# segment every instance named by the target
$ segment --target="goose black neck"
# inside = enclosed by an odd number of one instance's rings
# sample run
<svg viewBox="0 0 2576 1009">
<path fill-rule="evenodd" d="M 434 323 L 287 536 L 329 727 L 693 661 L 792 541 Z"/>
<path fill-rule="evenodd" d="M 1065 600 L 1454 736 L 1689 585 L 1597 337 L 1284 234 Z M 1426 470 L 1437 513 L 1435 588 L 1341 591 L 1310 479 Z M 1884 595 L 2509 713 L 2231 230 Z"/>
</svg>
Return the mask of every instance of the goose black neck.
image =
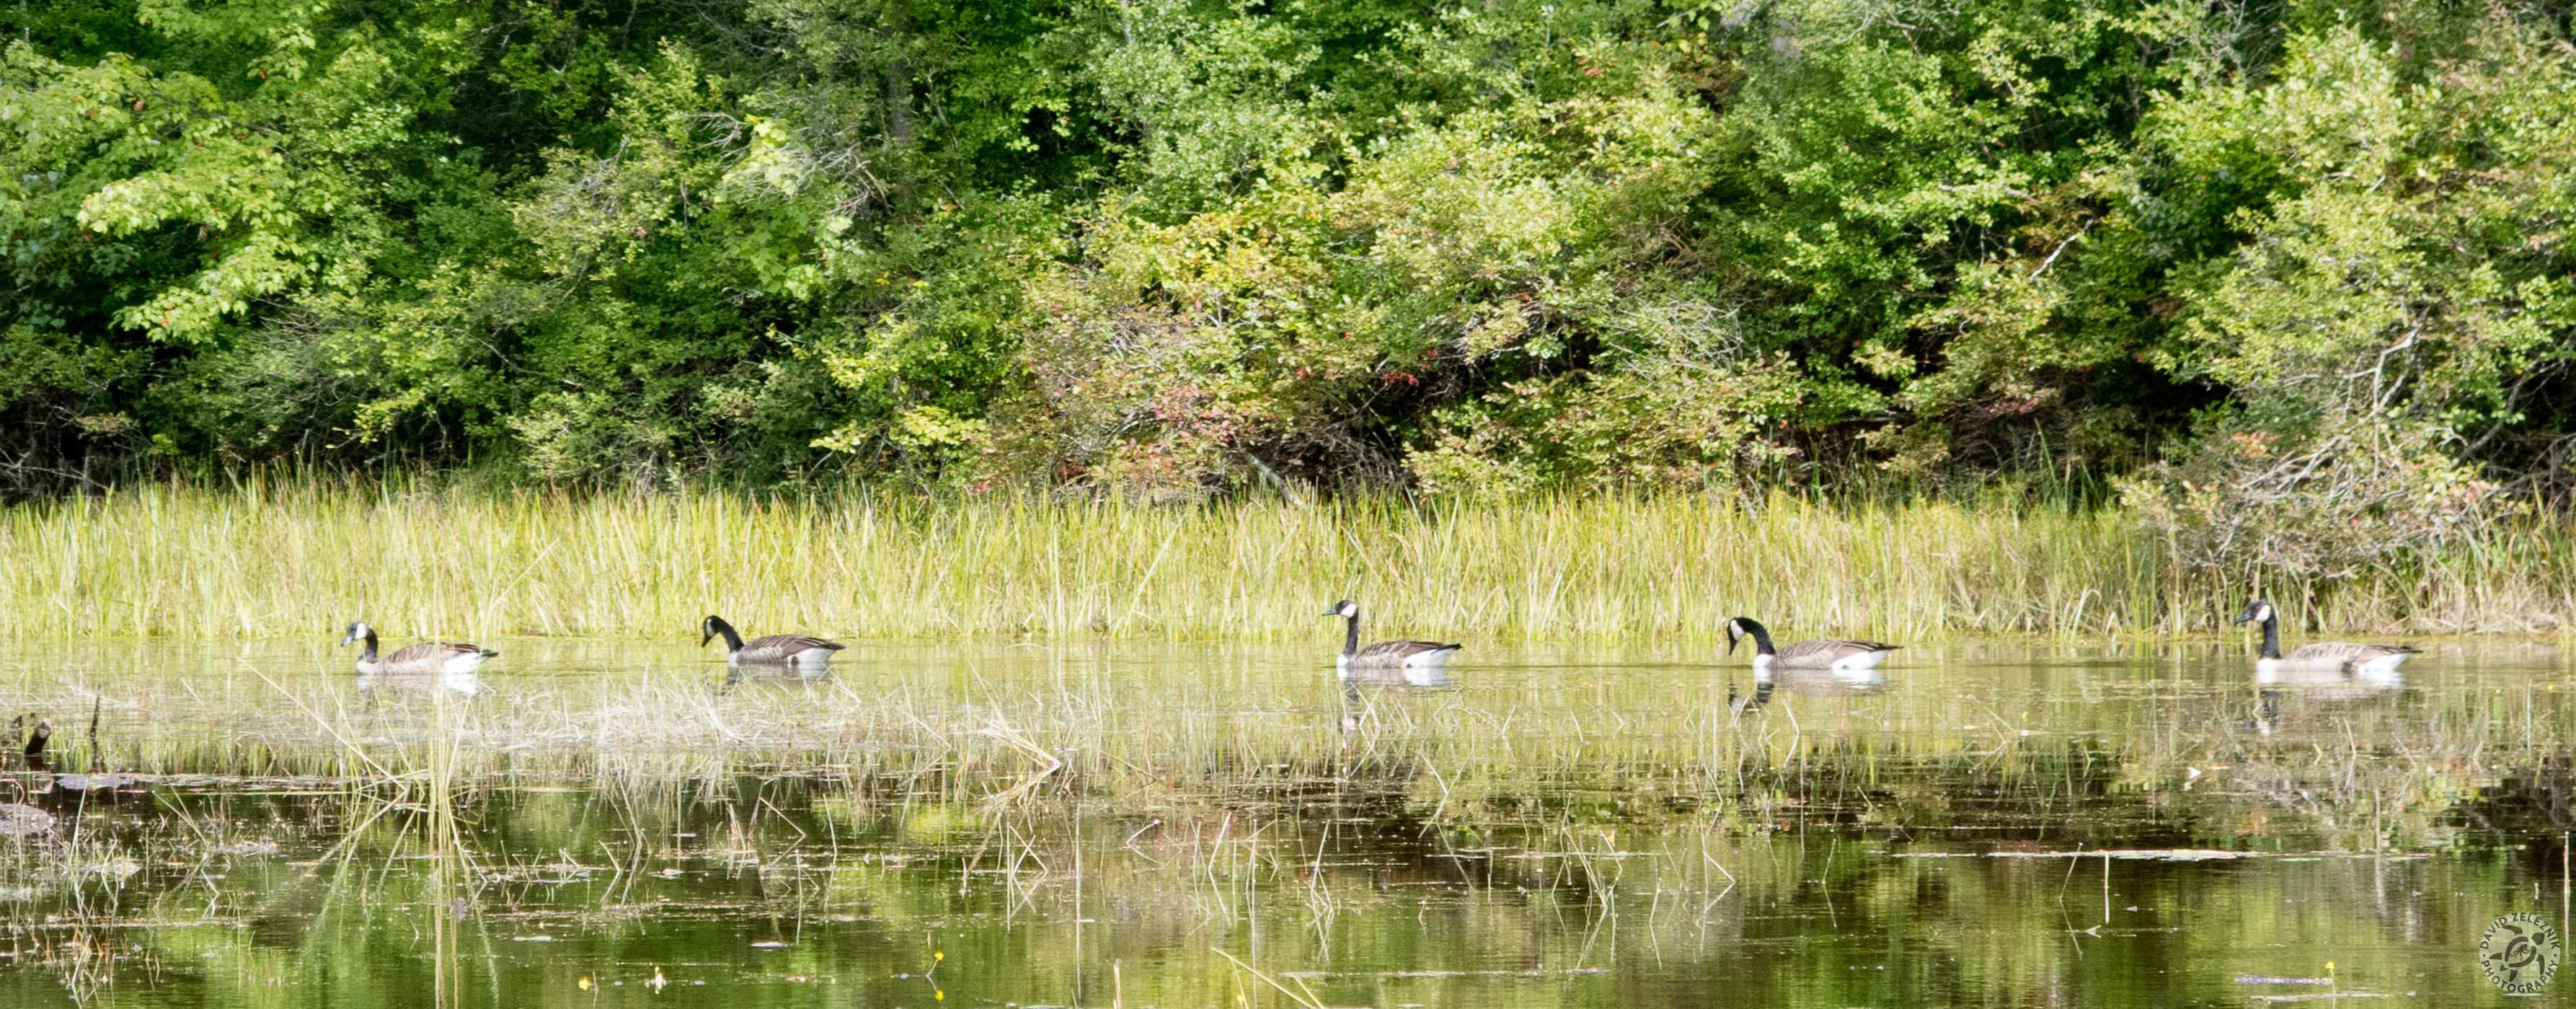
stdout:
<svg viewBox="0 0 2576 1009">
<path fill-rule="evenodd" d="M 728 653 L 738 652 L 743 648 L 744 642 L 734 627 L 719 617 L 710 617 L 708 622 L 716 632 L 725 640 Z"/>
<path fill-rule="evenodd" d="M 1745 627 L 1756 642 L 1756 655 L 1776 655 L 1775 647 L 1766 627 L 1757 621 L 1744 620 Z"/>
<path fill-rule="evenodd" d="M 1347 617 L 1346 642 L 1341 654 L 1345 656 L 1352 656 L 1356 654 L 1358 648 L 1359 634 L 1358 630 L 1359 620 L 1357 613 L 1353 613 Z"/>
<path fill-rule="evenodd" d="M 377 661 L 379 643 L 378 636 L 372 627 L 368 627 L 363 637 L 363 649 L 360 657 L 361 661 L 370 662 Z"/>
<path fill-rule="evenodd" d="M 2262 622 L 2262 631 L 2263 637 L 2260 657 L 2267 659 L 2281 659 L 2279 643 L 2277 614 L 2267 615 Z"/>
</svg>

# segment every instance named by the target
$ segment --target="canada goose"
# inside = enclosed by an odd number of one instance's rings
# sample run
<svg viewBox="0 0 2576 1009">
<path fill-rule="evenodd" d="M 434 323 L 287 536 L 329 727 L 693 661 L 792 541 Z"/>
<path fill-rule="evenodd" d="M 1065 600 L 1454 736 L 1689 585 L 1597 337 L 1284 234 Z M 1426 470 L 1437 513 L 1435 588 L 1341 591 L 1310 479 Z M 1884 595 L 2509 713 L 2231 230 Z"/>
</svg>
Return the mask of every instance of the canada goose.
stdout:
<svg viewBox="0 0 2576 1009">
<path fill-rule="evenodd" d="M 1337 669 L 1342 671 L 1395 669 L 1424 670 L 1443 668 L 1450 657 L 1462 648 L 1462 644 L 1445 644 L 1408 640 L 1394 640 L 1361 647 L 1358 642 L 1359 608 L 1353 600 L 1342 600 L 1323 613 L 1328 616 L 1341 616 L 1347 620 L 1346 646 L 1337 657 Z"/>
<path fill-rule="evenodd" d="M 26 768 L 31 771 L 44 772 L 51 769 L 45 753 L 54 727 L 50 718 L 39 718 L 30 733 L 22 752 Z M 24 722 L 24 716 L 10 723 L 13 735 L 16 727 Z"/>
<path fill-rule="evenodd" d="M 355 667 L 361 675 L 411 675 L 437 673 L 452 674 L 470 673 L 500 653 L 469 644 L 434 642 L 423 642 L 405 646 L 382 658 L 378 658 L 378 636 L 375 629 L 361 621 L 349 623 L 341 646 L 363 641 L 364 647 Z"/>
<path fill-rule="evenodd" d="M 728 661 L 734 665 L 804 664 L 825 662 L 837 651 L 846 648 L 844 644 L 805 635 L 768 635 L 745 642 L 734 628 L 720 617 L 711 615 L 703 621 L 701 647 L 719 635 L 727 642 Z"/>
<path fill-rule="evenodd" d="M 1756 653 L 1752 661 L 1754 668 L 1860 670 L 1873 668 L 1901 646 L 1866 640 L 1820 639 L 1795 642 L 1775 649 L 1766 627 L 1751 618 L 1738 616 L 1726 624 L 1730 655 L 1744 637 L 1749 636 L 1756 642 Z"/>
<path fill-rule="evenodd" d="M 2257 675 L 2308 672 L 2333 672 L 2366 677 L 2377 677 L 2395 673 L 2408 657 L 2420 653 L 2419 649 L 2401 645 L 2324 642 L 2306 645 L 2285 656 L 2280 652 L 2277 610 L 2269 601 L 2253 600 L 2233 623 L 2259 622 L 2263 635 L 2261 652 L 2256 664 Z"/>
</svg>

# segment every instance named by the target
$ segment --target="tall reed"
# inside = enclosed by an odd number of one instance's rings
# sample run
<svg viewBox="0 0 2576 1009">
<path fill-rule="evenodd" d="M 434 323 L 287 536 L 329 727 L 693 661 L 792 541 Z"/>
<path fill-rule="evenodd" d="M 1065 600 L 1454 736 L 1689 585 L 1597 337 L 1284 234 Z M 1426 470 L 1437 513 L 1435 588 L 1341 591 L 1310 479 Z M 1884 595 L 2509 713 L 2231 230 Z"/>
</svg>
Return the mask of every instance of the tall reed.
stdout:
<svg viewBox="0 0 2576 1009">
<path fill-rule="evenodd" d="M 398 635 L 686 634 L 713 611 L 756 633 L 791 630 L 859 637 L 1108 634 L 1133 637 L 1270 639 L 1313 634 L 1325 603 L 1352 596 L 1367 606 L 1373 632 L 1566 640 L 1712 636 L 1728 614 L 1755 614 L 1791 631 L 1921 635 L 1957 631 L 2117 634 L 2206 626 L 2254 591 L 2293 601 L 2326 628 L 2552 629 L 2572 608 L 2567 534 L 2554 518 L 2533 518 L 2493 549 L 2320 587 L 2188 571 L 2168 562 L 2161 542 L 2121 510 L 1938 502 L 1838 507 L 1784 494 L 1748 502 L 1697 496 L 1547 498 L 1507 505 L 1423 505 L 1392 499 L 1158 507 L 852 494 L 765 500 L 711 492 L 648 497 L 252 480 L 235 487 L 150 486 L 95 498 L 13 506 L 0 515 L 0 636 L 318 634 L 363 617 Z"/>
</svg>

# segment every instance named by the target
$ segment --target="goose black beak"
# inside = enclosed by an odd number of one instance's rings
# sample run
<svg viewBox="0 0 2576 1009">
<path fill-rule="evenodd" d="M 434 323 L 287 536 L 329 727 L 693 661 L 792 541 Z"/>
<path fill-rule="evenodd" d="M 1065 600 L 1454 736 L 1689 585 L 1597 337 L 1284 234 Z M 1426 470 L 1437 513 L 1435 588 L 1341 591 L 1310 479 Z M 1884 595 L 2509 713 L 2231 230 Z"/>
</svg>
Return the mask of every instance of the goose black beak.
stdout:
<svg viewBox="0 0 2576 1009">
<path fill-rule="evenodd" d="M 701 644 L 702 648 L 711 641 L 714 636 L 712 632 L 703 633 Z"/>
</svg>

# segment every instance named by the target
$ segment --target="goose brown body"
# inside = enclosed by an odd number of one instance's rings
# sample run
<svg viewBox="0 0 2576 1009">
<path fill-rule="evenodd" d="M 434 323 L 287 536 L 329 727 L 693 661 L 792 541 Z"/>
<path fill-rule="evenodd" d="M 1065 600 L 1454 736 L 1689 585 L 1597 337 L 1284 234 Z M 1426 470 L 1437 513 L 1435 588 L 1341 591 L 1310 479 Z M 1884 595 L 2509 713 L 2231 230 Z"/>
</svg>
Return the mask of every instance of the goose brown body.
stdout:
<svg viewBox="0 0 2576 1009">
<path fill-rule="evenodd" d="M 1362 646 L 1358 643 L 1359 608 L 1354 601 L 1342 600 L 1326 611 L 1325 615 L 1342 616 L 1346 621 L 1346 643 L 1336 662 L 1337 668 L 1347 673 L 1357 670 L 1422 669 L 1444 667 L 1449 658 L 1461 649 L 1463 645 L 1409 640 L 1393 640 Z"/>
<path fill-rule="evenodd" d="M 405 646 L 379 658 L 377 632 L 363 621 L 350 623 L 341 645 L 362 642 L 364 646 L 355 667 L 360 674 L 370 676 L 390 676 L 470 673 L 500 653 L 469 644 L 438 642 L 422 642 Z"/>
<path fill-rule="evenodd" d="M 1726 626 L 1730 654 L 1744 637 L 1753 638 L 1756 648 L 1753 664 L 1756 669 L 1872 669 L 1902 646 L 1865 639 L 1810 639 L 1775 647 L 1766 628 L 1759 622 L 1747 617 L 1735 617 Z"/>
<path fill-rule="evenodd" d="M 2274 674 L 2294 672 L 2330 672 L 2353 676 L 2392 675 L 2409 657 L 2421 653 L 2419 649 L 2397 644 L 2375 643 L 2322 642 L 2307 645 L 2283 655 L 2279 645 L 2277 608 L 2267 601 L 2255 600 L 2250 602 L 2234 623 L 2257 622 L 2263 634 L 2262 645 L 2256 664 L 2258 674 Z"/>
<path fill-rule="evenodd" d="M 827 661 L 833 653 L 846 648 L 844 644 L 812 636 L 787 634 L 769 635 L 745 641 L 734 628 L 720 617 L 711 615 L 702 624 L 702 646 L 720 635 L 726 640 L 728 661 L 735 665 L 813 664 Z"/>
</svg>

